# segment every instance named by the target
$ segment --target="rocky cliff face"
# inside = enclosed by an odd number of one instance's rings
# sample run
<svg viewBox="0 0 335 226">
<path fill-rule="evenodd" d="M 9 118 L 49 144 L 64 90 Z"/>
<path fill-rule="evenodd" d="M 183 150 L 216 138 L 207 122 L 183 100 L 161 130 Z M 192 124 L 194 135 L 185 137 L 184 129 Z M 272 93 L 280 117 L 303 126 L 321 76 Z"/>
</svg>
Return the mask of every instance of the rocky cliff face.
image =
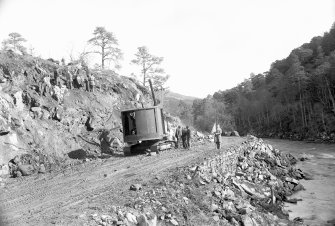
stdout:
<svg viewBox="0 0 335 226">
<path fill-rule="evenodd" d="M 0 52 L 0 165 L 5 165 L 16 156 L 26 154 L 30 155 L 30 160 L 35 159 L 36 164 L 46 164 L 41 160 L 54 162 L 56 158 L 60 161 L 69 161 L 73 158 L 80 158 L 96 152 L 100 152 L 98 136 L 102 129 L 111 130 L 114 137 L 122 139 L 120 113 L 123 109 L 139 107 L 138 96 L 141 96 L 145 106 L 150 106 L 150 96 L 146 88 L 130 78 L 118 75 L 112 71 L 91 71 L 95 78 L 95 92 L 89 92 L 83 87 L 69 89 L 67 76 L 61 77 L 60 84 L 57 85 L 54 76 L 55 71 L 61 71 L 63 67 L 51 61 L 36 58 L 29 56 L 23 56 L 8 52 Z M 45 85 L 44 78 L 49 76 L 51 81 L 50 87 Z M 77 69 L 77 65 L 73 65 L 68 69 L 73 70 Z"/>
</svg>

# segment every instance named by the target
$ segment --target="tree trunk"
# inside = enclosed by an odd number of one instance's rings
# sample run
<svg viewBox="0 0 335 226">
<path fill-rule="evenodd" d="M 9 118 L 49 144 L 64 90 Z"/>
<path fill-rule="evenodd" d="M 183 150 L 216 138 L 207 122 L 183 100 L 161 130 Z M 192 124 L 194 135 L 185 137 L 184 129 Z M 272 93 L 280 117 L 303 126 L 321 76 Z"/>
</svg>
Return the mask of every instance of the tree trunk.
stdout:
<svg viewBox="0 0 335 226">
<path fill-rule="evenodd" d="M 310 125 L 314 124 L 312 122 L 312 117 L 313 111 L 312 104 L 313 103 L 309 102 L 309 121 Z"/>
<path fill-rule="evenodd" d="M 305 126 L 308 127 L 307 118 L 308 111 L 307 110 L 307 104 L 305 100 L 304 93 L 302 93 L 302 100 L 303 106 L 304 120 Z"/>
<path fill-rule="evenodd" d="M 145 86 L 146 78 L 146 72 L 145 63 L 144 61 L 142 67 L 143 65 L 143 70 L 142 68 L 143 72 L 143 86 Z"/>
<path fill-rule="evenodd" d="M 300 79 L 298 79 L 299 94 L 299 99 L 300 99 L 299 103 L 300 101 L 301 114 L 302 126 L 305 127 L 304 118 L 304 113 L 303 108 L 304 110 L 302 100 L 301 90 L 300 83 Z"/>
<path fill-rule="evenodd" d="M 101 66 L 102 64 L 102 69 L 104 69 L 104 48 L 102 45 L 101 49 L 102 47 L 102 58 L 101 61 L 102 59 Z"/>
<path fill-rule="evenodd" d="M 332 108 L 332 110 L 335 115 L 335 101 L 334 96 L 333 96 L 331 91 L 329 85 L 327 78 L 325 77 L 326 84 L 330 100 L 331 100 L 333 110 Z"/>
<path fill-rule="evenodd" d="M 324 131 L 327 132 L 327 130 L 325 122 L 324 113 L 323 108 L 321 112 L 321 117 Z"/>
</svg>

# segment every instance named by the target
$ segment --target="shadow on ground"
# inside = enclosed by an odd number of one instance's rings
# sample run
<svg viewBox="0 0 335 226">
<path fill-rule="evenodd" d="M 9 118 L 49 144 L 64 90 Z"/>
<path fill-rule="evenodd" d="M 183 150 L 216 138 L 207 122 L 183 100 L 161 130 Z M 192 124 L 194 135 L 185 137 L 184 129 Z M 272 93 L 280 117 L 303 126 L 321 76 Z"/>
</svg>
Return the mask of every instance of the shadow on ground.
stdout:
<svg viewBox="0 0 335 226">
<path fill-rule="evenodd" d="M 107 153 L 96 154 L 92 154 L 82 149 L 77 149 L 68 153 L 68 157 L 72 159 L 82 160 L 87 159 L 95 159 L 99 158 L 102 159 L 107 159 L 113 157 L 121 158 L 125 157 L 123 153 L 124 152 L 114 152 L 113 154 Z"/>
</svg>

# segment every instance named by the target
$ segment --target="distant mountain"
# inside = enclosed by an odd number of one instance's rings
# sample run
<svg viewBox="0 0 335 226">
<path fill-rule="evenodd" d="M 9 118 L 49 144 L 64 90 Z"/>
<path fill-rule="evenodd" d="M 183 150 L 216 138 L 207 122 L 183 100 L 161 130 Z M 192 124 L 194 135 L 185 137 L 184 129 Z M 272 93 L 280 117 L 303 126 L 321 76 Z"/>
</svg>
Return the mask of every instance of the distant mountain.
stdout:
<svg viewBox="0 0 335 226">
<path fill-rule="evenodd" d="M 184 95 L 169 91 L 165 96 L 165 98 L 174 98 L 178 100 L 189 101 L 187 102 L 192 101 L 193 103 L 193 100 L 198 99 L 200 99 L 195 97 L 189 96 Z"/>
<path fill-rule="evenodd" d="M 192 109 L 193 101 L 200 98 L 193 97 L 191 96 L 187 96 L 173 92 L 169 91 L 164 97 L 164 103 L 163 105 L 165 110 L 175 116 L 176 116 L 180 117 L 184 124 L 190 125 L 192 120 L 192 117 L 183 118 L 181 114 L 180 116 L 180 105 L 182 101 L 183 103 L 183 104 L 187 105 L 190 110 L 188 111 L 192 112 Z"/>
</svg>

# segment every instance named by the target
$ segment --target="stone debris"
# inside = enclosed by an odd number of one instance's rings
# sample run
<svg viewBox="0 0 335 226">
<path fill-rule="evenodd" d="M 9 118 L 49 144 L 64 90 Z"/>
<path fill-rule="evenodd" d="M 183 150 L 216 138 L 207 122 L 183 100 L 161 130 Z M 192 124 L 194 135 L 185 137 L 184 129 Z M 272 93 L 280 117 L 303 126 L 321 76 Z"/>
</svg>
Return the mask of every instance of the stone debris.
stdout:
<svg viewBox="0 0 335 226">
<path fill-rule="evenodd" d="M 130 213 L 126 213 L 126 216 L 125 216 L 129 223 L 132 224 L 136 224 L 134 225 L 138 224 L 136 216 L 134 216 L 134 215 Z"/>
<path fill-rule="evenodd" d="M 253 136 L 249 136 L 247 140 L 237 147 L 233 146 L 220 155 L 212 158 L 207 158 L 200 164 L 182 168 L 177 170 L 176 174 L 172 174 L 171 178 L 163 178 L 155 179 L 151 184 L 144 187 L 132 185 L 131 190 L 138 191 L 131 204 L 127 205 L 134 212 L 133 217 L 126 215 L 125 220 L 134 223 L 135 215 L 138 225 L 148 225 L 150 220 L 147 213 L 149 207 L 149 212 L 154 215 L 158 225 L 174 225 L 197 224 L 207 225 L 214 221 L 219 224 L 246 225 L 281 225 L 289 223 L 287 211 L 283 210 L 282 202 L 296 203 L 301 199 L 290 199 L 289 196 L 304 188 L 298 180 L 310 176 L 293 166 L 298 160 L 291 155 L 283 153 Z M 210 215 L 207 221 L 192 223 L 187 220 L 197 212 L 188 212 L 192 210 L 197 209 L 200 205 L 207 209 Z M 189 210 L 183 213 L 182 209 Z M 200 191 L 203 193 L 195 193 Z"/>
<path fill-rule="evenodd" d="M 309 160 L 313 158 L 313 155 L 308 154 L 304 153 L 302 154 L 297 158 L 301 161 Z"/>
<path fill-rule="evenodd" d="M 35 170 L 33 166 L 31 165 L 24 165 L 20 164 L 19 166 L 18 164 L 18 169 L 21 173 L 24 176 L 28 176 L 34 173 L 34 169 Z"/>
<path fill-rule="evenodd" d="M 142 189 L 142 186 L 139 184 L 134 184 L 130 186 L 130 190 L 137 191 Z"/>
<path fill-rule="evenodd" d="M 110 224 L 98 216 L 99 221 L 108 225 L 209 225 L 215 224 L 222 225 L 283 225 L 292 224 L 288 218 L 288 212 L 283 209 L 283 202 L 295 203 L 302 200 L 290 198 L 290 195 L 304 187 L 298 181 L 310 175 L 294 167 L 296 160 L 293 156 L 281 152 L 270 145 L 266 144 L 260 139 L 251 136 L 239 146 L 231 147 L 220 155 L 211 158 L 207 158 L 200 164 L 187 167 L 179 168 L 167 178 L 154 178 L 152 182 L 148 183 L 143 187 L 139 184 L 133 184 L 130 190 L 138 191 L 133 194 L 134 199 L 122 208 L 113 206 Z"/>
<path fill-rule="evenodd" d="M 220 220 L 219 216 L 215 215 L 214 217 L 213 215 L 213 220 L 216 222 Z"/>
<path fill-rule="evenodd" d="M 170 222 L 172 225 L 177 226 L 179 225 L 177 221 L 175 219 L 171 219 Z"/>
</svg>

